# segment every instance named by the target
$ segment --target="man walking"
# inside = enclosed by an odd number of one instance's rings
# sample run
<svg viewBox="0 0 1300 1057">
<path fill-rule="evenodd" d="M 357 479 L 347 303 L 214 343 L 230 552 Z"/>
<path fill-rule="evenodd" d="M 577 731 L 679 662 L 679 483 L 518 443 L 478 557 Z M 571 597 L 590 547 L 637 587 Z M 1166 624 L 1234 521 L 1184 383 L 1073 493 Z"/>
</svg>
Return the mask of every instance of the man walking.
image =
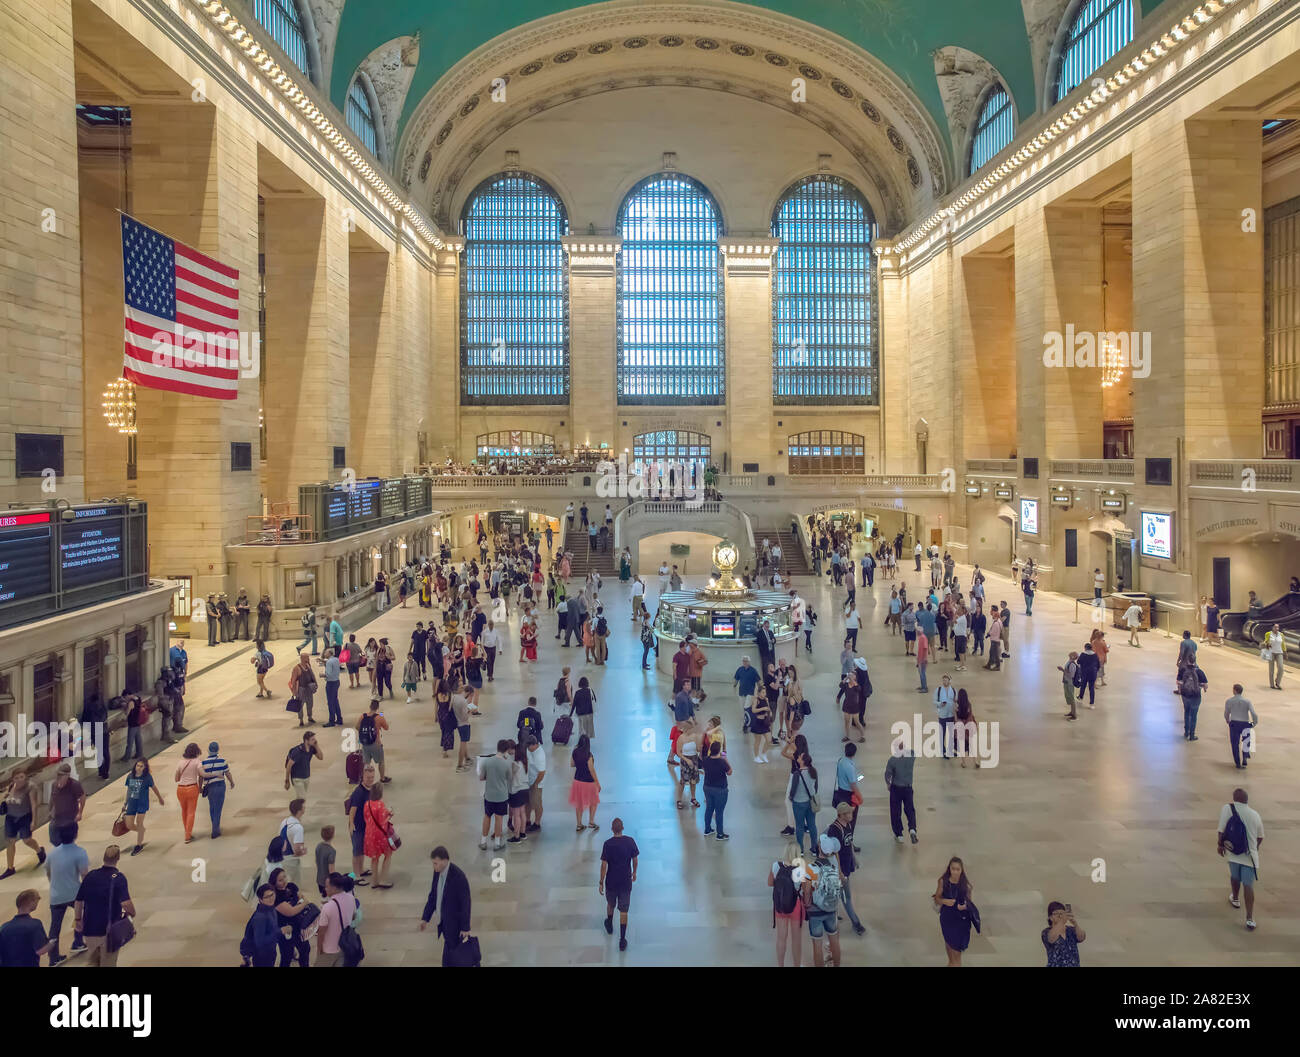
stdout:
<svg viewBox="0 0 1300 1057">
<path fill-rule="evenodd" d="M 304 633 L 304 640 L 297 646 L 300 654 L 304 651 L 305 647 L 310 643 L 312 656 L 318 655 L 318 620 L 315 607 L 313 604 L 302 617 L 301 622 Z"/>
<path fill-rule="evenodd" d="M 638 866 L 639 850 L 634 840 L 629 836 L 624 836 L 624 824 L 621 818 L 615 818 L 611 824 L 613 835 L 604 843 L 601 855 L 601 869 L 598 891 L 606 897 L 607 909 L 604 925 L 606 932 L 613 935 L 613 915 L 617 906 L 620 916 L 620 928 L 619 951 L 627 950 L 628 912 L 632 888 L 636 880 Z"/>
<path fill-rule="evenodd" d="M 451 863 L 448 850 L 439 844 L 431 853 L 434 877 L 419 927 L 420 931 L 425 931 L 434 914 L 438 914 L 437 933 L 444 941 L 442 967 L 454 967 L 462 964 L 457 958 L 457 950 L 470 939 L 471 897 L 469 882 L 463 870 Z"/>
<path fill-rule="evenodd" d="M 1284 663 L 1286 644 L 1279 624 L 1275 623 L 1272 628 L 1266 635 L 1263 647 L 1267 653 L 1270 688 L 1281 690 L 1281 679 L 1284 673 Z"/>
<path fill-rule="evenodd" d="M 1253 931 L 1257 926 L 1253 918 L 1254 896 L 1254 884 L 1258 877 L 1259 851 L 1265 835 L 1261 815 L 1248 805 L 1248 794 L 1243 788 L 1233 790 L 1233 801 L 1222 808 L 1218 823 L 1217 854 L 1228 859 L 1230 875 L 1230 903 L 1235 909 L 1240 907 L 1240 888 L 1245 887 L 1246 929 Z"/>
<path fill-rule="evenodd" d="M 50 795 L 50 815 L 49 830 L 51 843 L 56 847 L 70 839 L 66 834 L 70 831 L 75 834 L 77 826 L 81 822 L 86 800 L 84 788 L 72 775 L 71 765 L 66 761 L 58 766 Z"/>
<path fill-rule="evenodd" d="M 67 958 L 59 954 L 59 940 L 64 918 L 69 908 L 73 907 L 82 882 L 89 872 L 89 858 L 86 851 L 76 843 L 78 828 L 73 822 L 63 833 L 64 840 L 49 851 L 44 866 L 50 885 L 50 909 L 51 913 L 49 963 L 51 968 Z M 77 953 L 87 948 L 81 932 L 74 930 L 71 953 Z"/>
<path fill-rule="evenodd" d="M 1132 602 L 1123 614 L 1123 618 L 1129 630 L 1129 646 L 1141 648 L 1141 644 L 1138 640 L 1138 633 L 1142 620 L 1142 611 L 1137 602 Z"/>
<path fill-rule="evenodd" d="M 935 690 L 935 702 L 938 720 L 940 724 L 943 758 L 949 758 L 949 732 L 954 720 L 957 693 L 955 688 L 951 686 L 951 679 L 950 675 L 943 675 L 942 680 L 942 685 Z M 957 755 L 954 747 L 953 756 Z"/>
<path fill-rule="evenodd" d="M 20 891 L 15 901 L 16 915 L 0 928 L 0 968 L 39 967 L 41 955 L 56 952 L 57 942 L 47 938 L 44 928 L 34 916 L 40 900 L 39 894 L 34 888 Z"/>
<path fill-rule="evenodd" d="M 232 773 L 226 760 L 220 756 L 219 742 L 213 741 L 208 745 L 209 754 L 201 763 L 202 789 L 208 801 L 211 825 L 211 838 L 216 840 L 221 834 L 220 826 L 227 786 L 233 789 L 235 784 Z"/>
<path fill-rule="evenodd" d="M 120 857 L 120 848 L 115 844 L 109 844 L 104 851 L 102 867 L 89 872 L 81 882 L 74 903 L 74 934 L 82 933 L 88 953 L 88 965 L 96 967 L 116 966 L 118 951 L 108 951 L 106 943 L 109 926 L 126 916 L 135 917 L 137 912 L 130 898 L 127 878 L 117 868 Z"/>
<path fill-rule="evenodd" d="M 1246 731 L 1253 731 L 1259 720 L 1251 702 L 1243 697 L 1243 687 L 1240 683 L 1232 685 L 1233 695 L 1225 701 L 1224 717 L 1229 729 L 1229 739 L 1235 766 L 1238 770 L 1247 767 L 1250 755 L 1250 749 L 1253 745 L 1253 733 L 1247 736 Z"/>
<path fill-rule="evenodd" d="M 843 906 L 850 920 L 855 934 L 861 936 L 866 932 L 853 906 L 850 885 L 850 877 L 856 868 L 853 839 L 855 809 L 850 802 L 842 802 L 838 804 L 836 818 L 827 829 L 827 834 L 839 843 L 839 865 L 841 881 L 841 897 Z"/>
<path fill-rule="evenodd" d="M 904 739 L 900 739 L 892 746 L 891 755 L 885 770 L 885 781 L 889 791 L 891 824 L 896 842 L 900 844 L 904 843 L 902 821 L 902 814 L 906 812 L 911 843 L 918 844 L 913 789 L 915 751 L 906 747 Z"/>
</svg>

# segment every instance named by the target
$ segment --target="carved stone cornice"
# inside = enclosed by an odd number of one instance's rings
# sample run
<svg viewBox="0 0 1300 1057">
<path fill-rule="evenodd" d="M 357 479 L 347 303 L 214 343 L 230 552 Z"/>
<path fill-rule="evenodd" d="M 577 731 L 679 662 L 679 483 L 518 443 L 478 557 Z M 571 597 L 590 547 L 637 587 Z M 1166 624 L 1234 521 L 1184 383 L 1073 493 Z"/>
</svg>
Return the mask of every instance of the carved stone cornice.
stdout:
<svg viewBox="0 0 1300 1057">
<path fill-rule="evenodd" d="M 774 256 L 780 244 L 780 240 L 776 238 L 733 236 L 728 236 L 719 239 L 718 245 L 724 259 L 724 266 L 728 275 L 770 275 Z"/>
<path fill-rule="evenodd" d="M 601 275 L 613 275 L 622 243 L 621 236 L 570 235 L 561 238 L 561 243 L 568 258 L 570 274 Z"/>
</svg>

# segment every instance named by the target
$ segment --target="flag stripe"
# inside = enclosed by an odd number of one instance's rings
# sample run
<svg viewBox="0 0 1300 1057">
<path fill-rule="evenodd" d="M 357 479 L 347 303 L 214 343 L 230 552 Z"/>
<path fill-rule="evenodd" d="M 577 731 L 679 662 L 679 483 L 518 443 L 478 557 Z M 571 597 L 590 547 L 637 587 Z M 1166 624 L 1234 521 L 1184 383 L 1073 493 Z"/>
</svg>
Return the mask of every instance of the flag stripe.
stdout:
<svg viewBox="0 0 1300 1057">
<path fill-rule="evenodd" d="M 229 344 L 224 348 L 213 339 L 224 337 L 221 332 L 200 332 L 192 328 L 188 329 L 183 328 L 178 335 L 176 324 L 133 310 L 128 310 L 126 321 L 126 343 L 143 351 L 143 360 L 152 364 L 155 342 L 164 340 L 174 347 L 171 352 L 174 361 L 184 362 L 186 342 L 199 337 L 204 339 L 204 347 L 200 351 L 205 358 L 201 361 L 204 365 L 233 370 L 237 370 L 239 366 L 238 352 L 231 353 L 229 345 L 238 345 L 238 332 L 225 332 L 225 339 Z"/>
<path fill-rule="evenodd" d="M 211 317 L 213 323 L 217 323 L 221 320 L 238 321 L 238 309 L 209 299 L 188 290 L 179 282 L 176 289 L 179 319 L 179 305 L 184 304 L 188 309 Z"/>
<path fill-rule="evenodd" d="M 143 373 L 151 373 L 160 377 L 182 382 L 191 376 L 203 384 L 227 388 L 238 388 L 238 370 L 205 365 L 186 364 L 179 356 L 170 361 L 155 362 L 155 350 L 128 343 L 126 347 L 124 363 Z"/>
<path fill-rule="evenodd" d="M 218 399 L 236 399 L 238 394 L 237 389 L 219 389 L 183 382 L 160 378 L 152 374 L 146 375 L 124 366 L 123 377 L 145 387 L 196 396 Z"/>
<path fill-rule="evenodd" d="M 183 281 L 197 289 L 205 290 L 221 299 L 237 304 L 238 294 L 238 289 L 217 281 L 202 273 L 177 265 L 176 270 L 178 285 Z"/>
<path fill-rule="evenodd" d="M 229 267 L 179 242 L 175 242 L 175 253 L 194 264 L 223 276 L 232 281 L 238 281 L 239 271 Z"/>
</svg>

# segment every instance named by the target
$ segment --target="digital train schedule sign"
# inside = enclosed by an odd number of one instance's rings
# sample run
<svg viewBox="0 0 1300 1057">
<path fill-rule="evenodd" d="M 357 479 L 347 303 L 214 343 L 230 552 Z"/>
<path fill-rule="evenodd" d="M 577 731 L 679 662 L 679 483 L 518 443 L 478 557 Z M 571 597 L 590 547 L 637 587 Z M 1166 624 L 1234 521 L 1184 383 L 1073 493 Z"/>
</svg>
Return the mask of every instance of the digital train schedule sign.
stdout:
<svg viewBox="0 0 1300 1057">
<path fill-rule="evenodd" d="M 90 505 L 35 511 L 17 511 L 0 514 L 0 627 L 7 627 L 117 597 L 147 587 L 147 515 L 145 503 Z"/>
</svg>

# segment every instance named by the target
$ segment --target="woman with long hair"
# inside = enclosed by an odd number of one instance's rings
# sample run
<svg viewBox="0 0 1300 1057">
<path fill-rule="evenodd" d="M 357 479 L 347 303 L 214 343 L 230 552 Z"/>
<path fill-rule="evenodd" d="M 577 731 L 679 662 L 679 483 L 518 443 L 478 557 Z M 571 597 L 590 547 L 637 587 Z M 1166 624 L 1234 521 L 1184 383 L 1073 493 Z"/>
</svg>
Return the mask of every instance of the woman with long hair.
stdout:
<svg viewBox="0 0 1300 1057">
<path fill-rule="evenodd" d="M 961 967 L 961 953 L 969 946 L 971 924 L 970 899 L 973 887 L 964 869 L 964 862 L 955 856 L 950 859 L 946 869 L 939 878 L 932 901 L 939 914 L 941 928 L 948 960 L 948 967 Z"/>
<path fill-rule="evenodd" d="M 975 722 L 973 711 L 966 689 L 961 687 L 958 691 L 955 713 L 955 751 L 961 759 L 961 767 L 965 768 L 967 756 L 971 755 L 972 748 L 971 743 Z M 977 769 L 982 765 L 977 757 L 974 764 Z"/>
<path fill-rule="evenodd" d="M 716 743 L 721 746 L 720 751 L 722 755 L 726 756 L 726 735 L 720 716 L 714 715 L 708 719 L 702 738 L 702 753 L 708 753 L 711 745 Z"/>
<path fill-rule="evenodd" d="M 443 759 L 448 758 L 450 751 L 455 747 L 455 736 L 457 724 L 451 702 L 451 692 L 446 678 L 439 678 L 437 682 L 434 697 L 436 709 L 436 718 L 440 732 L 440 744 Z"/>
<path fill-rule="evenodd" d="M 38 865 L 43 865 L 46 859 L 46 850 L 31 836 L 39 798 L 36 786 L 30 782 L 30 777 L 26 771 L 18 771 L 13 775 L 3 799 L 5 807 L 4 826 L 5 830 L 6 868 L 2 876 L 6 878 L 14 874 L 14 864 L 17 841 L 21 840 L 37 854 Z"/>
<path fill-rule="evenodd" d="M 595 821 L 595 813 L 600 801 L 599 794 L 601 790 L 588 737 L 582 733 L 571 755 L 571 765 L 574 770 L 574 780 L 571 785 L 569 801 L 575 810 L 576 830 L 580 832 L 587 828 L 596 830 L 600 827 Z M 582 821 L 583 810 L 587 811 L 588 821 L 585 825 Z"/>
<path fill-rule="evenodd" d="M 290 880 L 287 872 L 282 868 L 276 868 L 269 874 L 268 883 L 274 893 L 274 906 L 277 913 L 277 943 L 280 955 L 280 967 L 290 967 L 296 954 L 300 967 L 308 967 L 310 962 L 310 942 L 303 935 L 298 918 L 311 904 L 301 896 L 298 886 Z M 291 931 L 287 938 L 283 932 L 286 927 Z"/>
<path fill-rule="evenodd" d="M 364 853 L 371 858 L 371 868 L 373 873 L 372 888 L 387 889 L 394 887 L 387 879 L 394 847 L 391 820 L 394 814 L 383 801 L 383 783 L 376 783 L 370 791 L 370 799 L 363 807 L 365 826 Z"/>
<path fill-rule="evenodd" d="M 790 781 L 788 798 L 792 806 L 795 832 L 794 836 L 802 855 L 804 836 L 808 835 L 810 852 L 816 854 L 820 837 L 816 825 L 816 812 L 814 804 L 819 789 L 818 774 L 806 749 L 796 753 L 793 763 L 795 769 Z"/>
<path fill-rule="evenodd" d="M 758 684 L 751 709 L 753 717 L 750 724 L 750 732 L 753 738 L 754 762 L 759 763 L 767 763 L 766 751 L 771 729 L 772 710 L 769 705 L 764 685 Z"/>
<path fill-rule="evenodd" d="M 527 815 L 532 777 L 529 772 L 528 749 L 522 738 L 514 746 L 508 800 L 510 827 L 513 832 L 506 843 L 519 843 L 527 839 Z"/>
<path fill-rule="evenodd" d="M 1105 668 L 1109 647 L 1105 640 L 1105 631 L 1101 628 L 1094 628 L 1090 637 L 1091 645 L 1098 658 L 1098 665 L 1099 685 L 1106 686 L 1105 673 Z"/>
<path fill-rule="evenodd" d="M 453 636 L 448 654 L 450 663 L 449 674 L 454 676 L 458 684 L 464 684 L 466 680 L 464 664 L 465 652 L 465 641 L 462 635 L 458 634 Z"/>
<path fill-rule="evenodd" d="M 366 668 L 372 697 L 375 695 L 378 673 L 378 659 L 379 649 L 378 642 L 373 636 L 367 640 L 364 650 Z"/>
<path fill-rule="evenodd" d="M 685 804 L 683 799 L 686 786 L 690 785 L 690 804 L 697 809 L 700 805 L 696 797 L 696 789 L 700 776 L 700 750 L 699 745 L 700 731 L 693 717 L 680 723 L 677 744 L 677 756 L 680 763 L 676 787 L 676 808 L 683 811 Z"/>
<path fill-rule="evenodd" d="M 160 806 L 164 805 L 164 799 L 151 774 L 148 760 L 142 758 L 135 760 L 125 779 L 127 793 L 124 805 L 124 820 L 129 830 L 134 828 L 136 835 L 136 843 L 131 853 L 137 855 L 144 847 L 145 815 L 149 808 L 149 795 L 151 791 L 156 797 Z"/>
<path fill-rule="evenodd" d="M 804 698 L 804 694 L 795 668 L 791 666 L 788 670 L 788 677 L 783 688 L 784 692 L 783 703 L 784 723 L 788 736 L 795 736 L 802 726 L 805 718 L 802 708 Z"/>
<path fill-rule="evenodd" d="M 797 968 L 802 965 L 802 924 L 806 916 L 802 900 L 799 895 L 801 884 L 805 877 L 803 858 L 796 843 L 788 841 L 781 859 L 773 863 L 767 877 L 767 886 L 773 889 L 773 917 L 776 936 L 776 952 L 778 967 L 784 967 L 787 945 L 792 948 L 792 965 Z M 785 905 L 779 905 L 784 897 Z"/>
<path fill-rule="evenodd" d="M 177 767 L 174 778 L 177 786 L 176 795 L 181 811 L 186 844 L 191 843 L 202 775 L 201 757 L 203 752 L 197 743 L 189 743 L 184 750 L 182 762 Z"/>
</svg>

